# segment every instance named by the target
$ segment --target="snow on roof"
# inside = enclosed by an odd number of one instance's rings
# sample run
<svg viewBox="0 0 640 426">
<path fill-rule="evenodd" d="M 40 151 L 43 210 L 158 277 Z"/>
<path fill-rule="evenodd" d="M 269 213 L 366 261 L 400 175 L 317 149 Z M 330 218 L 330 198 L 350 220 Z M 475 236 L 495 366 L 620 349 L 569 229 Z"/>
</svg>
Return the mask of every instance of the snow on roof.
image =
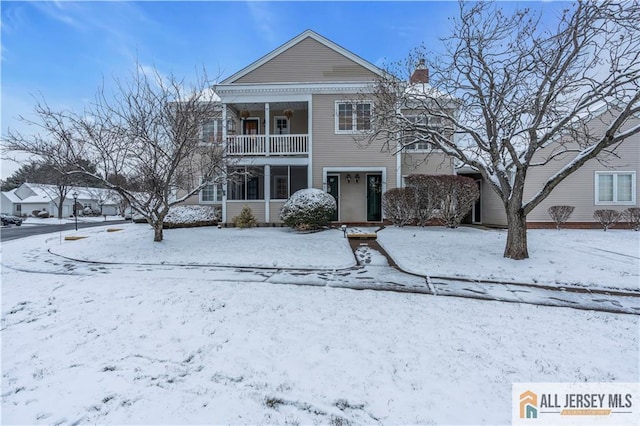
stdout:
<svg viewBox="0 0 640 426">
<path fill-rule="evenodd" d="M 14 203 L 49 203 L 53 198 L 57 198 L 58 191 L 56 185 L 29 183 L 22 184 L 27 187 L 36 194 L 20 199 L 15 193 L 19 188 L 2 193 Z M 67 197 L 71 199 L 71 195 L 74 191 L 78 193 L 78 200 L 95 200 L 98 198 L 102 198 L 106 200 L 105 205 L 116 205 L 119 201 L 119 196 L 111 190 L 103 188 L 83 187 L 70 187 L 67 193 Z"/>
</svg>

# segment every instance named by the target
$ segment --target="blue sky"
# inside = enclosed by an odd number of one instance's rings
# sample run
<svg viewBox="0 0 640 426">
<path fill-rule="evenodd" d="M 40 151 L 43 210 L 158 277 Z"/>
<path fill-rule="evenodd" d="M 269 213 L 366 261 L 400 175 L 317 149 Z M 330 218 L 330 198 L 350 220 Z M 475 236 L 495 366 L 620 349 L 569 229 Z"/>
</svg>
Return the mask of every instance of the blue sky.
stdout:
<svg viewBox="0 0 640 426">
<path fill-rule="evenodd" d="M 450 26 L 447 18 L 456 14 L 457 2 L 230 2 L 209 1 L 189 2 L 75 2 L 65 1 L 51 2 L 1 1 L 2 104 L 1 129 L 3 134 L 10 128 L 29 131 L 15 118 L 19 115 L 29 115 L 34 107 L 33 95 L 42 95 L 53 108 L 81 109 L 83 103 L 92 98 L 103 79 L 108 81 L 115 77 L 126 77 L 137 61 L 142 65 L 157 67 L 159 71 L 189 78 L 204 66 L 210 76 L 229 76 L 307 29 L 311 29 L 380 67 L 389 61 L 402 60 L 412 48 L 424 43 L 427 47 L 438 48 L 438 39 L 449 34 Z M 2 161 L 1 177 L 5 178 L 18 168 L 16 164 Z M 504 3 L 506 7 L 528 5 L 524 2 Z M 541 8 L 543 3 L 532 3 Z"/>
</svg>

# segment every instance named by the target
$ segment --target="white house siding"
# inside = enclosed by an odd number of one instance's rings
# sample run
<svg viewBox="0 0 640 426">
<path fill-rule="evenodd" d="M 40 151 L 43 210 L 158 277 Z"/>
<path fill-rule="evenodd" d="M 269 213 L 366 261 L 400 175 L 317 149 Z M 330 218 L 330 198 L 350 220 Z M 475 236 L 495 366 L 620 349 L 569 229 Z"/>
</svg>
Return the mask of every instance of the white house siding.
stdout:
<svg viewBox="0 0 640 426">
<path fill-rule="evenodd" d="M 342 168 L 340 183 L 340 220 L 347 222 L 361 222 L 366 220 L 366 192 L 365 179 L 366 169 L 384 169 L 386 173 L 386 188 L 393 188 L 397 186 L 396 171 L 396 158 L 390 152 L 381 152 L 383 145 L 381 140 L 369 146 L 362 146 L 357 140 L 358 135 L 344 134 L 335 134 L 335 101 L 349 99 L 348 95 L 313 95 L 313 161 L 312 180 L 314 188 L 323 188 L 323 168 Z M 354 178 L 350 184 L 346 184 L 346 178 L 349 168 L 354 169 L 350 173 L 353 177 L 357 172 L 361 176 L 360 183 L 356 184 Z"/>
<path fill-rule="evenodd" d="M 356 81 L 371 80 L 374 75 L 370 71 L 346 57 L 313 39 L 308 37 L 259 67 L 233 82 L 235 83 L 280 83 L 301 82 Z"/>
</svg>

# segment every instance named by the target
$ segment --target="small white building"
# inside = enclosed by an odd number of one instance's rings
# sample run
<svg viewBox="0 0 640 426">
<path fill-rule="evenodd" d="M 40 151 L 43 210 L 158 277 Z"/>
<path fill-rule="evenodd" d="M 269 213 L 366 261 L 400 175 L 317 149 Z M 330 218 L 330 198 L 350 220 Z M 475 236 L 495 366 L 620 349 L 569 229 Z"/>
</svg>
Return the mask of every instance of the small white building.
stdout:
<svg viewBox="0 0 640 426">
<path fill-rule="evenodd" d="M 2 213 L 20 216 L 31 216 L 33 211 L 46 211 L 53 216 L 57 216 L 60 202 L 60 193 L 55 185 L 24 183 L 19 187 L 9 191 L 3 192 L 0 198 L 0 208 Z M 80 187 L 70 187 L 62 203 L 62 217 L 73 216 L 73 193 L 77 192 L 77 210 L 79 215 L 83 214 L 85 207 L 95 211 L 100 211 L 106 215 L 119 215 L 119 206 L 120 196 L 112 190 L 102 188 Z"/>
</svg>

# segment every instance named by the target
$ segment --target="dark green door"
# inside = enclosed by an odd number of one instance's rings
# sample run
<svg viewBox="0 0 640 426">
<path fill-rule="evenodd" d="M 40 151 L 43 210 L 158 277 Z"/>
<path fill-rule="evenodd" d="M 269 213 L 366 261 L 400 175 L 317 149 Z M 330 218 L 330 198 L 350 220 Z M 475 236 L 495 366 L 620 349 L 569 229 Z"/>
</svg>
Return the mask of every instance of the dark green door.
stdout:
<svg viewBox="0 0 640 426">
<path fill-rule="evenodd" d="M 381 175 L 367 175 L 367 221 L 381 221 L 382 217 L 381 194 Z"/>
<path fill-rule="evenodd" d="M 336 204 L 336 210 L 332 219 L 334 221 L 338 221 L 339 201 L 339 175 L 327 175 L 327 192 L 335 198 Z"/>
</svg>

